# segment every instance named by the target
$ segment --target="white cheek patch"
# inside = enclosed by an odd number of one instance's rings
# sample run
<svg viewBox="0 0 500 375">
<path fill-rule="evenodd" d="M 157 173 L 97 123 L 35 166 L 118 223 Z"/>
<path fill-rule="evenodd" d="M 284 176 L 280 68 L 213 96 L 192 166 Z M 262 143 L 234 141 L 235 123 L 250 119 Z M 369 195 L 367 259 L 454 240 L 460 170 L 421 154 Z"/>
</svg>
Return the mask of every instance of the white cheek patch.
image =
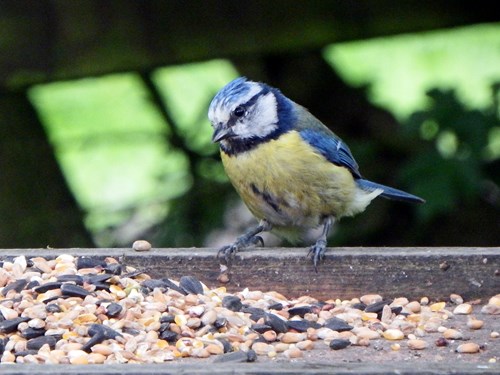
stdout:
<svg viewBox="0 0 500 375">
<path fill-rule="evenodd" d="M 248 109 L 249 113 L 242 121 L 243 122 L 236 124 L 234 130 L 241 138 L 259 137 L 265 137 L 274 131 L 278 125 L 277 104 L 276 99 L 273 93 L 270 92 L 259 98 L 254 106 Z"/>
</svg>

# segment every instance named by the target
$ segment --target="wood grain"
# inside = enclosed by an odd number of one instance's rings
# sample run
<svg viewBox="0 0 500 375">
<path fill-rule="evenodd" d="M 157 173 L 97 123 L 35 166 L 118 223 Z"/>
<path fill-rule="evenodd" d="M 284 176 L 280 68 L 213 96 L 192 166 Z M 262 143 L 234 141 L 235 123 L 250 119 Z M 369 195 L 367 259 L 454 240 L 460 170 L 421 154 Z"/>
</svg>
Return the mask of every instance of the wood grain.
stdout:
<svg viewBox="0 0 500 375">
<path fill-rule="evenodd" d="M 136 252 L 130 249 L 16 249 L 0 250 L 0 259 L 10 258 L 17 255 L 54 257 L 65 252 L 79 256 L 96 257 L 102 259 L 108 256 L 119 258 L 126 264 L 140 269 L 156 278 L 166 277 L 178 280 L 183 275 L 193 275 L 210 287 L 225 285 L 232 292 L 246 288 L 266 291 L 275 290 L 290 298 L 309 295 L 321 300 L 334 299 L 348 299 L 371 293 L 380 294 L 386 298 L 402 296 L 409 298 L 419 298 L 425 295 L 431 299 L 445 299 L 452 293 L 460 294 L 464 299 L 488 298 L 500 292 L 500 248 L 441 248 L 331 248 L 327 252 L 317 274 L 306 256 L 307 250 L 303 248 L 264 248 L 241 252 L 234 257 L 229 271 L 230 283 L 224 284 L 219 283 L 220 263 L 216 257 L 216 249 L 202 248 L 174 249 L 170 248 L 154 249 L 148 252 Z"/>
</svg>

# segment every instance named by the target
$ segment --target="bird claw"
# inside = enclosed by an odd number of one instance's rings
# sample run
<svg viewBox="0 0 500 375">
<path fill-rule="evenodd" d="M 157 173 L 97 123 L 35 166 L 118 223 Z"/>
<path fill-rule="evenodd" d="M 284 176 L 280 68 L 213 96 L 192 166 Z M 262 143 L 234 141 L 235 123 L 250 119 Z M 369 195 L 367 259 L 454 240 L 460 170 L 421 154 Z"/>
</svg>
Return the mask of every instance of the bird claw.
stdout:
<svg viewBox="0 0 500 375">
<path fill-rule="evenodd" d="M 320 239 L 312 246 L 311 246 L 307 255 L 308 257 L 312 255 L 314 268 L 317 274 L 318 271 L 318 264 L 323 260 L 326 249 L 327 244 L 326 240 Z"/>
<path fill-rule="evenodd" d="M 264 242 L 262 237 L 258 235 L 249 235 L 247 234 L 240 237 L 233 243 L 229 245 L 224 246 L 218 250 L 217 257 L 219 259 L 223 259 L 227 265 L 232 259 L 237 251 L 256 245 L 264 246 Z"/>
</svg>

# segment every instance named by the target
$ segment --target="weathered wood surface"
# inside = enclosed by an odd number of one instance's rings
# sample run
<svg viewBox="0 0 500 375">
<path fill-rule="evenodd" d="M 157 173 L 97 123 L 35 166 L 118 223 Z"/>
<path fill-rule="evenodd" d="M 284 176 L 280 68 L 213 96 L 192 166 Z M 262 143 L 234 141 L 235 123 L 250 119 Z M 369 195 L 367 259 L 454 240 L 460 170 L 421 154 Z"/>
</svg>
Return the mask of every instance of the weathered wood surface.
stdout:
<svg viewBox="0 0 500 375">
<path fill-rule="evenodd" d="M 284 362 L 274 363 L 213 364 L 206 361 L 200 364 L 185 364 L 169 363 L 152 365 L 148 364 L 134 365 L 74 365 L 70 366 L 58 365 L 9 365 L 0 367 L 0 374 L 25 375 L 37 374 L 42 375 L 54 374 L 63 375 L 89 375 L 132 374 L 136 375 L 157 374 L 173 375 L 202 374 L 211 373 L 215 375 L 229 374 L 236 375 L 251 374 L 255 375 L 276 374 L 294 375 L 327 374 L 361 374 L 387 374 L 391 373 L 404 375 L 421 374 L 487 374 L 498 374 L 500 370 L 500 364 L 476 364 L 464 363 L 454 366 L 447 363 L 429 365 L 425 363 L 417 366 L 413 363 L 393 363 L 382 366 L 378 364 L 368 363 L 288 363 Z"/>
<path fill-rule="evenodd" d="M 347 299 L 370 293 L 380 294 L 387 298 L 401 296 L 416 298 L 427 296 L 432 299 L 445 299 L 452 293 L 458 293 L 466 299 L 487 298 L 500 292 L 500 248 L 329 248 L 317 274 L 312 266 L 310 258 L 306 258 L 307 248 L 264 248 L 237 253 L 230 268 L 230 282 L 225 284 L 229 291 L 237 291 L 245 288 L 268 291 L 275 290 L 290 298 L 309 295 L 322 300 L 336 298 Z M 141 269 L 155 278 L 168 277 L 176 280 L 185 275 L 193 275 L 210 287 L 222 285 L 217 279 L 220 274 L 220 263 L 216 258 L 216 249 L 190 248 L 186 249 L 154 249 L 148 252 L 136 252 L 131 249 L 20 249 L 0 250 L 0 260 L 17 255 L 54 257 L 62 253 L 102 258 L 109 256 L 119 258 L 126 264 Z"/>
<path fill-rule="evenodd" d="M 238 253 L 233 261 L 231 271 L 231 281 L 227 286 L 229 290 L 236 291 L 246 287 L 251 289 L 276 290 L 291 298 L 307 294 L 319 299 L 356 297 L 368 293 L 378 293 L 388 297 L 402 296 L 418 298 L 425 295 L 435 299 L 447 298 L 450 293 L 459 293 L 467 300 L 475 298 L 487 298 L 500 292 L 500 248 L 330 248 L 317 274 L 305 255 L 307 250 L 303 248 L 288 249 L 259 249 Z M 289 362 L 283 358 L 275 361 L 260 357 L 256 363 L 212 363 L 213 359 L 185 359 L 159 364 L 85 365 L 0 365 L 0 374 L 24 375 L 33 374 L 66 374 L 70 375 L 97 374 L 203 374 L 211 371 L 214 375 L 227 374 L 384 374 L 500 374 L 500 363 L 488 363 L 486 359 L 496 356 L 498 345 L 495 341 L 487 341 L 484 357 L 476 354 L 462 357 L 451 350 L 441 351 L 442 360 L 433 362 L 433 352 L 400 356 L 401 360 L 393 360 L 387 351 L 355 347 L 339 357 L 336 352 L 319 348 L 305 354 L 303 358 Z M 131 249 L 14 249 L 0 250 L 0 261 L 22 255 L 29 257 L 41 256 L 52 258 L 64 253 L 102 259 L 109 256 L 118 258 L 125 264 L 139 268 L 154 277 L 166 277 L 177 279 L 184 275 L 194 275 L 210 287 L 221 285 L 217 280 L 220 267 L 216 257 L 216 249 L 154 249 L 148 252 L 136 252 Z M 498 325 L 496 316 L 482 315 L 489 330 Z"/>
</svg>

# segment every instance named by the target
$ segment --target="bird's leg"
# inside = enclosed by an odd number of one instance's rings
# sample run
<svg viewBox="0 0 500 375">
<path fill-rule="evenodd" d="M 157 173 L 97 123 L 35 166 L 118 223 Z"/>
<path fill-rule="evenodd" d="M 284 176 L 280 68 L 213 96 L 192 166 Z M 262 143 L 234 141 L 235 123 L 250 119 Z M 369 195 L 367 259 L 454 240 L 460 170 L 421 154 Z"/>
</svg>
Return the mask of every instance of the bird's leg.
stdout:
<svg viewBox="0 0 500 375">
<path fill-rule="evenodd" d="M 313 262 L 315 271 L 318 272 L 317 266 L 319 262 L 323 259 L 326 249 L 327 241 L 327 237 L 335 219 L 331 216 L 325 218 L 323 225 L 323 230 L 321 235 L 313 246 L 309 249 L 308 256 L 311 255 L 313 258 Z"/>
<path fill-rule="evenodd" d="M 235 242 L 229 245 L 224 246 L 218 250 L 217 258 L 223 257 L 227 264 L 230 260 L 230 259 L 234 253 L 240 250 L 260 243 L 263 247 L 264 242 L 261 236 L 257 235 L 260 233 L 272 230 L 272 225 L 266 220 L 264 219 L 260 221 L 258 226 L 252 228 L 248 232 L 241 236 L 237 238 Z"/>
</svg>

